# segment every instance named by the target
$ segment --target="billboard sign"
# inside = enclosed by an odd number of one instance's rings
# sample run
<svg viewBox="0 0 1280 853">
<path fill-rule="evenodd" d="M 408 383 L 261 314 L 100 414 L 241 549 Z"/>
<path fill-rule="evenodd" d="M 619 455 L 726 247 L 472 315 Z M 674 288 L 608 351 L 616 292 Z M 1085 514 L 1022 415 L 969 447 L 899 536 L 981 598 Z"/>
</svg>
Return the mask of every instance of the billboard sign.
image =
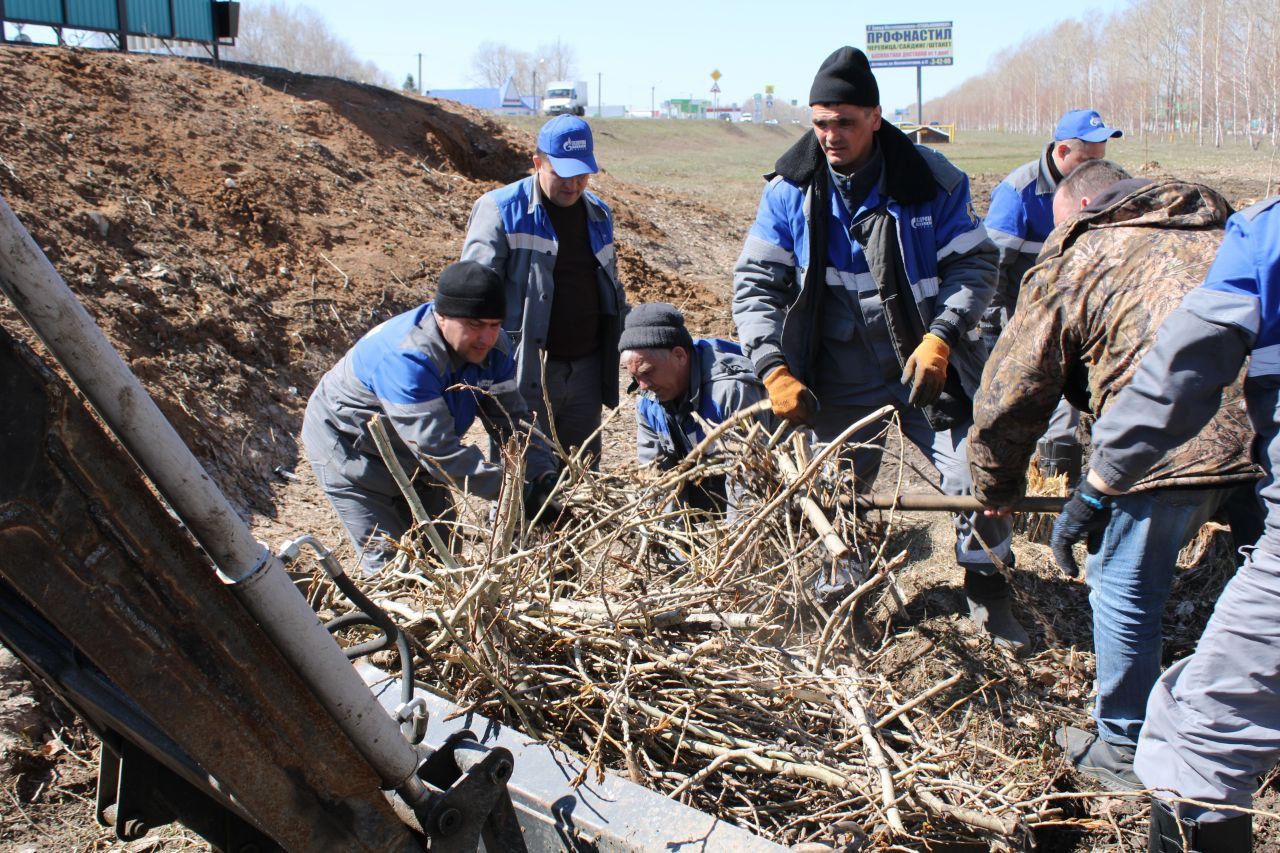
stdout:
<svg viewBox="0 0 1280 853">
<path fill-rule="evenodd" d="M 872 67 L 949 66 L 953 64 L 952 38 L 952 21 L 878 25 L 868 25 L 866 36 L 866 54 Z"/>
<path fill-rule="evenodd" d="M 238 31 L 239 3 L 220 0 L 73 0 L 0 0 L 0 22 L 6 22 L 112 33 L 125 40 L 121 47 L 127 46 L 127 37 L 142 37 L 211 43 L 231 44 Z"/>
</svg>

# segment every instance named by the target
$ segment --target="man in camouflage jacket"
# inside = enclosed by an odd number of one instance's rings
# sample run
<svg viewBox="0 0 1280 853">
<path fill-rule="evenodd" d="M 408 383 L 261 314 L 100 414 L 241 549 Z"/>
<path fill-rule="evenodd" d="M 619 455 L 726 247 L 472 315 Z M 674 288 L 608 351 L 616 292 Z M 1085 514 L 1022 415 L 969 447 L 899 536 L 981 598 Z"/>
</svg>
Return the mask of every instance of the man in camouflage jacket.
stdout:
<svg viewBox="0 0 1280 853">
<path fill-rule="evenodd" d="M 1230 205 L 1218 192 L 1201 185 L 1170 180 L 1155 182 L 1131 179 L 1117 165 L 1101 160 L 1080 166 L 1058 189 L 1054 205 L 1056 226 L 1024 285 L 1018 309 L 991 357 L 974 404 L 974 422 L 968 442 L 975 494 L 989 507 L 1003 507 L 1025 491 L 1026 465 L 1062 395 L 1083 411 L 1099 416 L 1127 384 L 1165 316 L 1202 280 L 1221 240 Z M 1242 483 L 1251 488 L 1260 471 L 1248 460 L 1252 434 L 1238 383 L 1225 394 L 1220 412 L 1196 438 L 1165 456 L 1131 492 L 1110 502 L 1091 533 L 1087 568 L 1097 668 L 1096 735 L 1067 726 L 1056 736 L 1077 769 L 1114 788 L 1141 787 L 1132 771 L 1133 752 L 1145 714 L 1146 700 L 1161 666 L 1161 618 L 1179 549 Z M 1071 577 L 1078 571 L 1068 545 L 1058 564 Z"/>
</svg>

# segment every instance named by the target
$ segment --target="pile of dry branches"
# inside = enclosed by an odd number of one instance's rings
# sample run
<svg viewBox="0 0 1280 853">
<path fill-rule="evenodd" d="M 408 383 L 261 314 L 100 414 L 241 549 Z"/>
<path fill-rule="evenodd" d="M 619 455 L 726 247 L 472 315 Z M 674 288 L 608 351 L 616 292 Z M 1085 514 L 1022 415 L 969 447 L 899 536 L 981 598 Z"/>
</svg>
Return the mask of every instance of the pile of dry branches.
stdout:
<svg viewBox="0 0 1280 853">
<path fill-rule="evenodd" d="M 529 524 L 522 513 L 518 454 L 497 508 L 471 507 L 439 537 L 426 524 L 403 541 L 401 554 L 371 586 L 370 595 L 410 629 L 420 657 L 419 675 L 461 704 L 576 752 L 594 769 L 606 768 L 785 844 L 864 843 L 915 850 L 922 841 L 986 841 L 994 849 L 1019 849 L 1050 827 L 1123 832 L 1113 819 L 1089 817 L 1076 801 L 1083 795 L 1055 789 L 1063 765 L 1048 736 L 1060 722 L 1083 722 L 1092 656 L 1054 650 L 1024 661 L 999 650 L 921 590 L 911 602 L 899 580 L 914 536 L 892 514 L 862 519 L 846 508 L 850 478 L 839 458 L 842 441 L 811 449 L 802 436 L 744 420 L 715 428 L 685 463 L 666 471 L 593 472 L 569 458 L 557 494 L 567 510 L 554 530 Z M 694 514 L 674 500 L 686 483 L 725 474 L 739 500 L 729 519 Z M 821 600 L 813 593 L 814 578 L 859 560 L 867 567 L 836 599 Z M 881 483 L 905 480 L 901 436 L 892 428 Z"/>
</svg>

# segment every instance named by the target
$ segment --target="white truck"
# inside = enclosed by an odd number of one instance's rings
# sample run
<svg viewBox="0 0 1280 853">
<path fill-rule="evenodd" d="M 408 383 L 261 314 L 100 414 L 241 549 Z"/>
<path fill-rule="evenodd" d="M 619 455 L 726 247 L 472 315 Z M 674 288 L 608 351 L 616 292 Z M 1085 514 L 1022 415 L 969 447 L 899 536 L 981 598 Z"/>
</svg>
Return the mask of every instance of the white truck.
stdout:
<svg viewBox="0 0 1280 853">
<path fill-rule="evenodd" d="M 547 115 L 571 114 L 579 116 L 585 115 L 588 104 L 588 89 L 586 81 L 553 81 L 548 84 L 543 101 L 543 112 Z"/>
</svg>

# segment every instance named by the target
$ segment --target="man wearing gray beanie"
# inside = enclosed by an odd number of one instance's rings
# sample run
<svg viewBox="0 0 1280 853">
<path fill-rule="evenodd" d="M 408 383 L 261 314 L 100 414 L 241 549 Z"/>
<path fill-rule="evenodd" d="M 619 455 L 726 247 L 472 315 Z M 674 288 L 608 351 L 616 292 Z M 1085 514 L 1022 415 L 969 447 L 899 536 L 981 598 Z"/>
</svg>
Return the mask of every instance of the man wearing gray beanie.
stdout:
<svg viewBox="0 0 1280 853">
<path fill-rule="evenodd" d="M 971 405 L 987 355 L 976 328 L 994 290 L 997 252 L 971 207 L 968 177 L 933 150 L 913 144 L 897 127 L 882 121 L 878 86 L 864 52 L 846 45 L 821 63 L 811 87 L 812 129 L 777 160 L 735 270 L 733 314 L 743 348 L 764 381 L 777 416 L 813 426 L 821 440 L 830 440 L 852 423 L 887 404 L 896 408 L 904 433 L 939 471 L 941 491 L 954 496 L 972 492 L 964 442 L 972 420 Z M 969 513 L 956 516 L 957 552 L 972 620 L 999 643 L 1022 650 L 1029 638 L 1012 614 L 1008 586 L 995 561 L 1012 566 L 1010 520 Z M 850 437 L 858 489 L 869 490 L 878 472 L 887 421 Z"/>
<path fill-rule="evenodd" d="M 452 515 L 451 486 L 483 498 L 496 499 L 502 482 L 502 466 L 488 462 L 482 450 L 461 442 L 477 415 L 496 441 L 528 431 L 528 409 L 515 384 L 516 367 L 511 341 L 500 325 L 505 312 L 505 288 L 500 276 L 480 263 L 460 261 L 445 268 L 439 277 L 436 299 L 385 321 L 364 335 L 320 381 L 307 404 L 301 438 L 318 481 L 347 531 L 366 575 L 375 574 L 395 552 L 394 543 L 413 525 L 409 507 L 368 432 L 369 420 L 377 414 L 386 426 L 398 463 L 410 475 L 428 513 L 437 520 Z M 553 490 L 555 462 L 547 446 L 535 436 L 528 444 L 525 498 L 527 515 L 553 523 L 556 513 L 539 511 Z"/>
<path fill-rule="evenodd" d="M 767 398 L 764 386 L 736 343 L 712 338 L 692 339 L 680 311 L 668 303 L 652 303 L 635 306 L 628 315 L 619 342 L 622 363 L 641 393 L 637 402 L 637 454 L 641 462 L 655 462 L 661 470 L 676 466 L 705 436 L 703 423 L 717 424 L 733 413 Z M 710 512 L 722 511 L 732 502 L 723 476 L 715 476 L 686 487 L 679 497 L 687 506 Z M 759 417 L 772 429 L 772 419 L 767 413 Z"/>
</svg>

